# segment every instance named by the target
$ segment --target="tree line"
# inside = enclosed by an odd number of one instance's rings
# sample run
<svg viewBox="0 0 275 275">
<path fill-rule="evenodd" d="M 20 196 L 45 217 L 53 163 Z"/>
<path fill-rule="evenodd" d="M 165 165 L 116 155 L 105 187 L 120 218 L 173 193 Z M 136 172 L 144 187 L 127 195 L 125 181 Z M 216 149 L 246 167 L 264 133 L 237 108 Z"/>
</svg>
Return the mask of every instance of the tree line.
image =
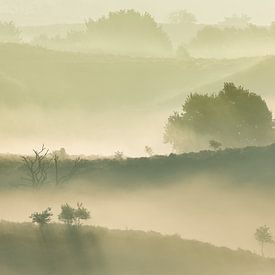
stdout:
<svg viewBox="0 0 275 275">
<path fill-rule="evenodd" d="M 141 13 L 129 8 L 129 10 L 121 10 L 114 12 L 110 12 L 107 16 L 103 16 L 97 20 L 89 19 L 85 22 L 85 31 L 72 31 L 67 33 L 66 37 L 62 37 L 58 36 L 50 38 L 44 35 L 36 38 L 34 43 L 40 45 L 60 49 L 79 50 L 87 52 L 122 54 L 145 55 L 168 54 L 172 49 L 172 45 L 168 36 L 150 14 L 146 12 Z"/>
</svg>

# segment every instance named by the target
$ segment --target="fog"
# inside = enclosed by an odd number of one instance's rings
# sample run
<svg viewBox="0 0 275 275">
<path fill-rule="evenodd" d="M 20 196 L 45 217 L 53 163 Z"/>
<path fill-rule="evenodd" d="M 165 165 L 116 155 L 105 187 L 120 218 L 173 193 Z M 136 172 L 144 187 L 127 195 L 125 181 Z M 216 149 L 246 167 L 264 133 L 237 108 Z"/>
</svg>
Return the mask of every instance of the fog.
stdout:
<svg viewBox="0 0 275 275">
<path fill-rule="evenodd" d="M 274 1 L 174 0 L 170 1 L 140 0 L 101 1 L 97 0 L 0 0 L 0 271 L 8 275 L 73 275 L 77 274 L 128 275 L 272 275 L 275 269 L 275 251 L 274 240 L 275 224 L 274 211 L 275 111 L 275 16 Z"/>
<path fill-rule="evenodd" d="M 89 188 L 87 183 L 78 183 L 70 188 L 62 188 L 58 190 L 24 191 L 13 191 L 1 193 L 0 214 L 2 219 L 9 221 L 22 222 L 29 221 L 29 215 L 35 211 L 40 211 L 50 206 L 55 214 L 54 221 L 58 222 L 57 216 L 60 212 L 60 206 L 66 202 L 73 205 L 81 201 L 91 212 L 92 218 L 87 224 L 116 229 L 131 229 L 149 231 L 154 231 L 169 235 L 178 234 L 185 239 L 194 239 L 220 246 L 225 246 L 234 249 L 242 248 L 259 253 L 259 247 L 254 238 L 254 232 L 259 225 L 265 224 L 275 229 L 274 214 L 274 191 L 248 187 L 233 187 L 229 180 L 215 176 L 202 175 L 179 183 L 171 183 L 171 187 L 149 188 L 145 188 L 135 191 L 128 191 L 121 189 Z M 270 244 L 265 252 L 269 256 L 275 256 L 275 249 Z"/>
<path fill-rule="evenodd" d="M 44 110 L 32 108 L 31 110 L 23 108 L 16 111 L 3 108 L 0 112 L 2 117 L 7 119 L 0 122 L 1 129 L 6 129 L 0 133 L 0 139 L 1 143 L 0 148 L 1 153 L 24 154 L 31 154 L 33 148 L 39 147 L 44 143 L 53 151 L 64 147 L 69 154 L 76 155 L 78 154 L 100 156 L 113 156 L 114 152 L 121 151 L 127 156 L 145 156 L 144 146 L 152 146 L 155 153 L 166 154 L 171 152 L 171 147 L 163 142 L 163 137 L 162 133 L 165 125 L 165 121 L 170 112 L 160 111 L 152 113 L 148 110 L 148 113 L 144 114 L 144 109 L 138 110 L 128 109 L 107 111 L 96 113 L 78 110 L 75 116 L 76 111 L 54 110 L 46 112 Z M 129 112 L 130 116 L 125 116 L 125 112 Z M 142 124 L 145 120 L 147 125 Z"/>
<path fill-rule="evenodd" d="M 167 2 L 161 2 L 154 0 L 145 1 L 127 0 L 108 1 L 90 0 L 84 0 L 78 1 L 74 0 L 66 1 L 62 0 L 54 1 L 38 0 L 40 1 L 28 0 L 23 2 L 19 0 L 0 0 L 1 17 L 5 20 L 12 20 L 21 25 L 39 25 L 57 23 L 78 23 L 90 17 L 98 17 L 112 10 L 133 8 L 143 12 L 147 11 L 151 13 L 160 21 L 165 22 L 169 13 L 176 10 L 185 9 L 189 10 L 197 15 L 200 23 L 215 23 L 221 21 L 226 16 L 230 16 L 233 14 L 247 14 L 253 18 L 253 22 L 260 24 L 269 24 L 275 17 L 272 0 L 264 0 L 260 2 L 252 2 L 248 0 L 242 1 L 233 0 L 229 2 L 224 0 L 220 1 L 216 0 L 206 0 L 208 1 L 198 0 L 191 1 L 185 0 L 174 0 Z"/>
</svg>

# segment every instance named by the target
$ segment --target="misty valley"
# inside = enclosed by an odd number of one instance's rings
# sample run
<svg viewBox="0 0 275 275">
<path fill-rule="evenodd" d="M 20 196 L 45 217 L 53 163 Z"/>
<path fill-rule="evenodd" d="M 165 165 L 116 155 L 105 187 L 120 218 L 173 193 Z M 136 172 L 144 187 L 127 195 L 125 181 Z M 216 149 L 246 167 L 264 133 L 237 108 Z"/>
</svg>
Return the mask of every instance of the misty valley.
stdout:
<svg viewBox="0 0 275 275">
<path fill-rule="evenodd" d="M 248 14 L 257 3 L 237 8 L 232 13 L 220 11 L 219 20 L 212 10 L 220 5 L 213 0 L 209 1 L 209 8 L 204 10 L 204 2 L 197 0 L 199 9 L 192 8 L 191 1 L 159 3 L 160 13 L 156 12 L 157 1 L 149 0 L 147 4 L 132 0 L 128 3 L 120 0 L 116 4 L 91 0 L 81 0 L 78 5 L 73 1 L 0 1 L 0 275 L 7 275 L 195 275 L 273 275 L 275 270 L 275 119 L 273 115 L 275 108 L 274 88 L 275 84 L 275 26 L 269 13 L 264 20 Z M 264 0 L 262 8 L 268 9 Z"/>
</svg>

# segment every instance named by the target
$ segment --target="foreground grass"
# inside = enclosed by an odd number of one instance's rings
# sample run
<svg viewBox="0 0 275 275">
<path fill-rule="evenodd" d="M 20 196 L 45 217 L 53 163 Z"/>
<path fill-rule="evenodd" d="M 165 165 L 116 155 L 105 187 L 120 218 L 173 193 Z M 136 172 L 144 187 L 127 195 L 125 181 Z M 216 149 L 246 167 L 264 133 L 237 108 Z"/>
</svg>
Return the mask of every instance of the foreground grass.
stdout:
<svg viewBox="0 0 275 275">
<path fill-rule="evenodd" d="M 23 275 L 56 274 L 120 274 L 167 275 L 175 274 L 198 275 L 270 275 L 275 273 L 275 260 L 262 258 L 249 252 L 240 250 L 236 251 L 225 248 L 218 248 L 211 245 L 194 241 L 183 240 L 178 236 L 165 236 L 152 232 L 127 231 L 111 230 L 95 227 L 83 227 L 79 229 L 69 229 L 64 225 L 53 224 L 41 231 L 36 227 L 28 223 L 22 224 L 4 222 L 0 223 L 0 260 L 1 274 L 10 275 L 19 274 Z"/>
</svg>

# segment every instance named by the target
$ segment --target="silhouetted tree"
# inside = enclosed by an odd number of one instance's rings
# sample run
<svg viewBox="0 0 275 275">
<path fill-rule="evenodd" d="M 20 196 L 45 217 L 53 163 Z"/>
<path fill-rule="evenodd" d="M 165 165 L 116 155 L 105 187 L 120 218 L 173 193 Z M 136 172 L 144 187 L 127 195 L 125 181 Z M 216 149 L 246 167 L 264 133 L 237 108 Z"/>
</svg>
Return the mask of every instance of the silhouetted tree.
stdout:
<svg viewBox="0 0 275 275">
<path fill-rule="evenodd" d="M 67 225 L 73 225 L 73 224 L 75 220 L 75 209 L 68 204 L 67 203 L 61 206 L 61 212 L 58 216 L 58 219 L 63 222 Z"/>
<path fill-rule="evenodd" d="M 36 212 L 32 214 L 31 214 L 30 218 L 32 219 L 32 223 L 37 224 L 41 227 L 39 228 L 41 228 L 47 224 L 50 223 L 51 219 L 51 217 L 54 215 L 51 212 L 51 208 L 47 208 L 47 209 L 41 212 Z"/>
<path fill-rule="evenodd" d="M 142 14 L 134 10 L 121 10 L 117 12 L 110 12 L 107 17 L 103 17 L 95 21 L 91 19 L 86 23 L 87 31 L 84 35 L 84 39 L 89 38 L 93 47 L 99 47 L 103 50 L 122 51 L 131 53 L 145 53 L 152 54 L 155 52 L 166 52 L 171 50 L 171 44 L 167 35 L 155 21 L 153 17 L 148 13 Z"/>
<path fill-rule="evenodd" d="M 153 155 L 153 149 L 151 147 L 147 146 L 145 146 L 145 153 L 150 157 L 154 156 Z"/>
<path fill-rule="evenodd" d="M 264 256 L 264 245 L 267 244 L 273 243 L 273 241 L 270 228 L 265 225 L 260 227 L 256 230 L 255 237 L 255 239 L 260 243 L 261 249 L 261 255 Z"/>
<path fill-rule="evenodd" d="M 211 57 L 233 57 L 264 54 L 270 54 L 269 48 L 275 45 L 274 29 L 271 27 L 266 27 L 250 24 L 245 17 L 243 19 L 238 17 L 234 18 L 229 18 L 224 22 L 219 25 L 213 26 L 206 26 L 198 31 L 196 35 L 188 45 L 188 49 L 191 54 L 195 55 Z M 267 42 L 269 45 L 267 48 Z"/>
<path fill-rule="evenodd" d="M 48 177 L 48 170 L 50 166 L 50 160 L 47 158 L 49 150 L 43 144 L 41 148 L 37 150 L 33 150 L 34 154 L 34 158 L 33 156 L 23 156 L 22 158 L 25 168 L 26 168 L 27 176 L 23 178 L 25 180 L 31 183 L 32 187 L 36 188 L 40 188 L 46 181 Z"/>
<path fill-rule="evenodd" d="M 123 160 L 124 158 L 124 153 L 120 151 L 116 151 L 114 155 L 114 159 L 117 160 Z"/>
<path fill-rule="evenodd" d="M 217 150 L 221 148 L 222 147 L 222 143 L 219 142 L 215 140 L 210 140 L 209 143 L 210 147 L 215 150 Z"/>
<path fill-rule="evenodd" d="M 58 217 L 58 219 L 66 224 L 71 226 L 73 225 L 80 226 L 82 221 L 89 219 L 90 219 L 90 212 L 85 208 L 84 208 L 82 203 L 77 203 L 77 207 L 76 209 L 72 207 L 68 204 L 67 203 L 61 206 L 61 212 Z"/>
<path fill-rule="evenodd" d="M 187 144 L 191 149 L 193 141 L 194 147 L 197 141 L 206 145 L 209 139 L 218 140 L 225 146 L 230 147 L 239 147 L 251 145 L 265 145 L 274 142 L 274 133 L 272 127 L 272 114 L 269 110 L 264 100 L 259 96 L 241 87 L 237 87 L 232 83 L 225 83 L 222 91 L 216 95 L 207 95 L 192 94 L 188 96 L 183 106 L 182 113 L 176 113 L 168 118 L 168 122 L 166 126 L 164 139 L 166 143 L 170 143 L 177 152 L 182 152 Z"/>
</svg>

